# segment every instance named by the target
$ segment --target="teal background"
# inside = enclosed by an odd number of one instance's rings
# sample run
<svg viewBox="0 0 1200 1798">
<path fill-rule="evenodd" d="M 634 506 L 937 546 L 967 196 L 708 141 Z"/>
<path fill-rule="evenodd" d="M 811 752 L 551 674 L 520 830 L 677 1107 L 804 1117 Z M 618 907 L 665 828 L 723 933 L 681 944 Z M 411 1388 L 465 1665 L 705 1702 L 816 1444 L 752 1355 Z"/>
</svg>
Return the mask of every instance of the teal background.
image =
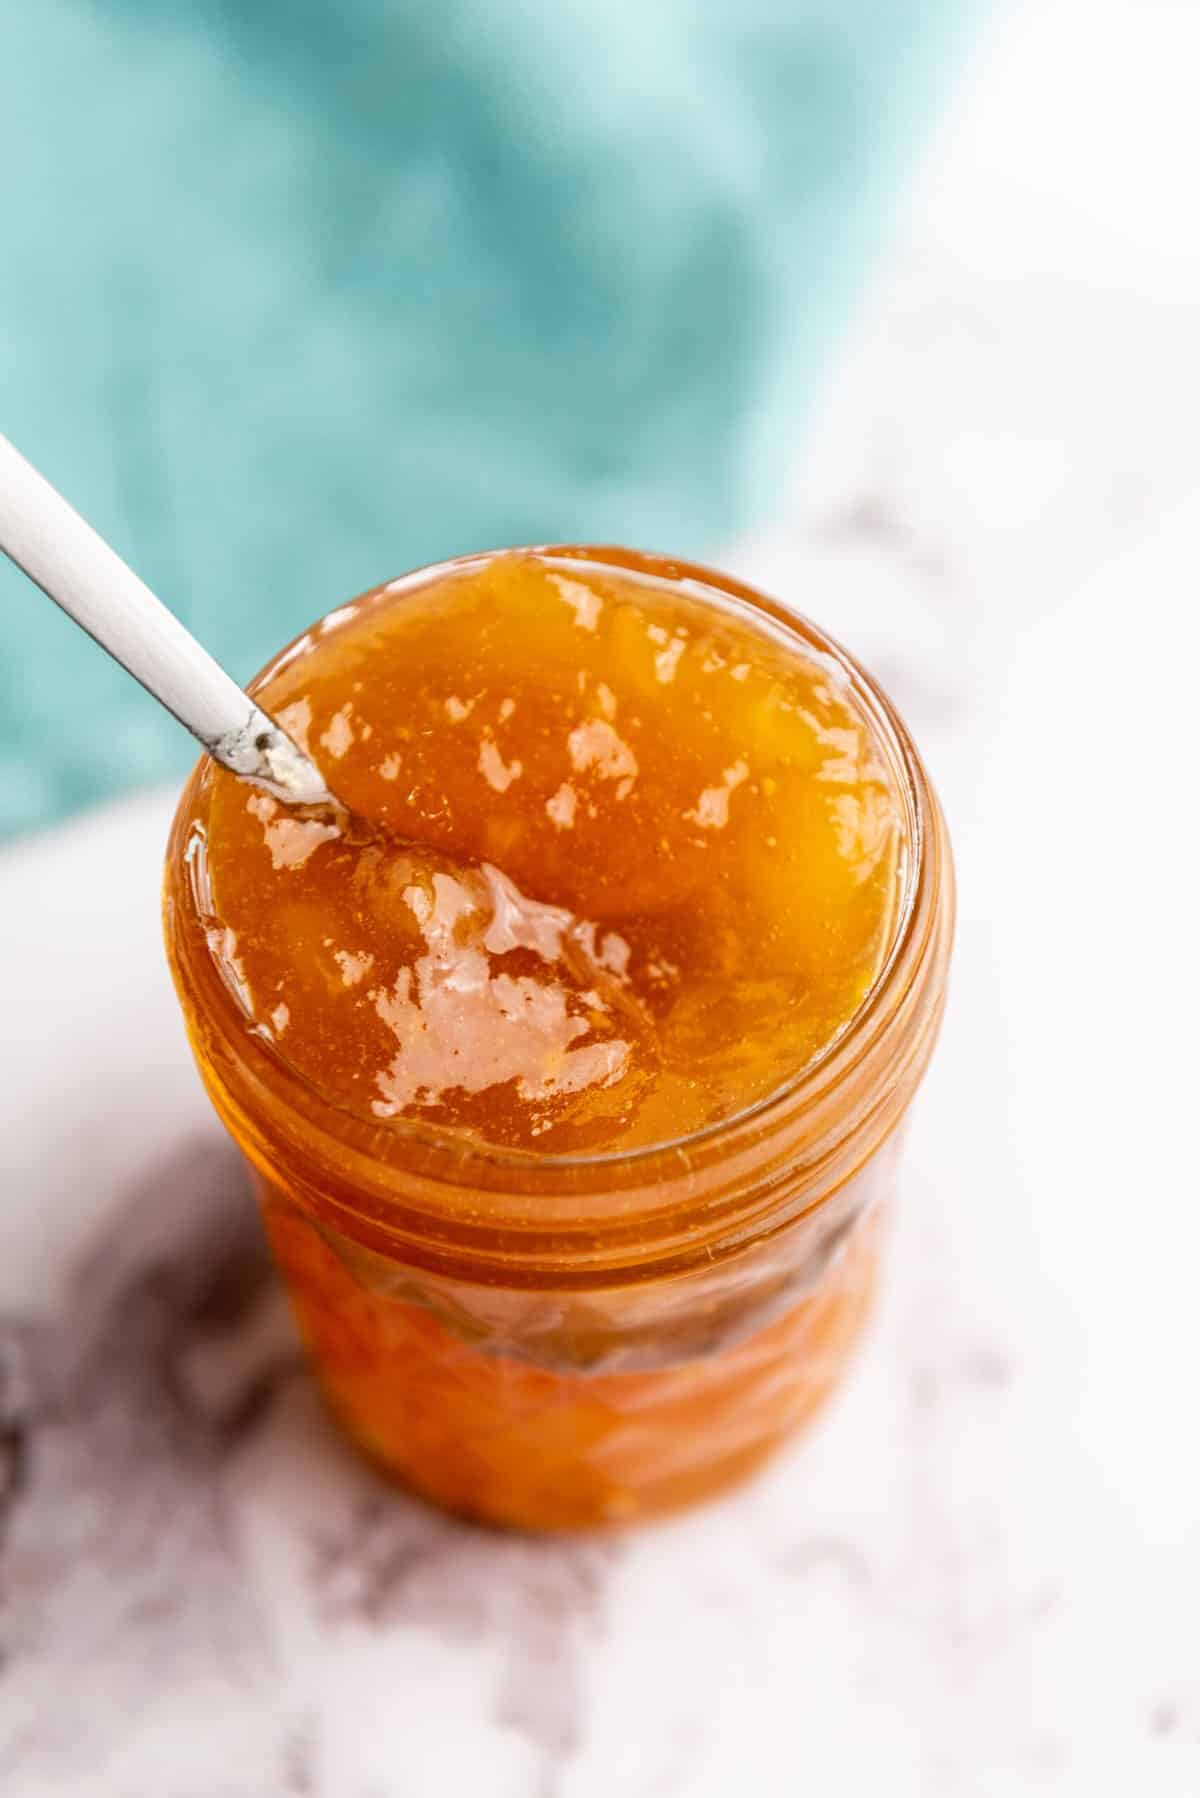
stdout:
<svg viewBox="0 0 1200 1798">
<path fill-rule="evenodd" d="M 116 0 L 4 0 L 0 7 L 0 425 L 241 678 L 331 604 L 421 561 L 502 543 L 552 539 L 615 540 L 701 556 L 768 509 L 790 471 L 831 340 L 881 239 L 894 195 L 975 10 L 954 0 L 555 0 L 192 0 L 162 6 Z M 184 769 L 195 754 L 190 740 L 6 563 L 0 566 L 0 833 L 35 825 L 129 783 Z"/>
</svg>

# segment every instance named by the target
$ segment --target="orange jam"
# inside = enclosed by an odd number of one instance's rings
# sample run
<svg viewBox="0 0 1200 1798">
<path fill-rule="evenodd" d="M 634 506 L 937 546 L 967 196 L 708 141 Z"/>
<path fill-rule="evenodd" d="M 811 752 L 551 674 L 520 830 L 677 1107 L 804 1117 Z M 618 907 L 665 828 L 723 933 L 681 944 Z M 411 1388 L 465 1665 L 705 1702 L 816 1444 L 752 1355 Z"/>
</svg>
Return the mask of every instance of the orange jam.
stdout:
<svg viewBox="0 0 1200 1798">
<path fill-rule="evenodd" d="M 257 1172 L 267 1227 L 320 1379 L 351 1433 L 385 1466 L 440 1503 L 494 1521 L 542 1528 L 612 1522 L 690 1501 L 751 1467 L 811 1410 L 836 1377 L 861 1320 L 873 1273 L 885 1143 L 920 1075 L 936 1028 L 949 934 L 949 876 L 939 814 L 902 727 L 845 655 L 768 603 L 700 571 L 623 553 L 552 550 L 473 558 L 391 584 L 326 617 L 259 678 L 254 694 L 311 754 L 352 819 L 299 813 L 203 762 L 184 796 L 167 869 L 168 946 L 197 1056 L 214 1101 Z"/>
</svg>

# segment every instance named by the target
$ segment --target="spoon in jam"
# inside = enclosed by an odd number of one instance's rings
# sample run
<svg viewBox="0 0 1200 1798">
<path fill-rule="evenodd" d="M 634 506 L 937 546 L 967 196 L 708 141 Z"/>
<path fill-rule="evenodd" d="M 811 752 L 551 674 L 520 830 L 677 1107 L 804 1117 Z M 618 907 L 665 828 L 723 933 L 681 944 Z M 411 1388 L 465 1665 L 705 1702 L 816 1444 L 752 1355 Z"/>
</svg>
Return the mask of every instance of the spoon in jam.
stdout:
<svg viewBox="0 0 1200 1798">
<path fill-rule="evenodd" d="M 362 873 L 371 870 L 402 898 L 405 881 L 433 894 L 439 877 L 454 891 L 456 903 L 474 919 L 473 937 L 492 959 L 518 948 L 533 949 L 560 989 L 587 997 L 599 988 L 617 1009 L 630 1014 L 631 1003 L 618 981 L 596 962 L 588 925 L 560 908 L 537 903 L 485 863 L 467 863 L 392 836 L 350 810 L 328 788 L 316 765 L 285 730 L 248 696 L 124 562 L 41 475 L 0 434 L 0 549 L 181 723 L 225 769 L 294 809 L 294 816 L 340 842 Z M 446 975 L 464 945 L 437 937 L 432 920 L 422 925 L 422 940 Z M 395 904 L 398 922 L 405 907 Z"/>
<path fill-rule="evenodd" d="M 345 815 L 315 765 L 287 733 L 243 691 L 182 624 L 52 486 L 0 434 L 0 549 L 199 740 L 214 760 L 239 777 L 263 787 L 284 802 L 332 809 Z"/>
</svg>

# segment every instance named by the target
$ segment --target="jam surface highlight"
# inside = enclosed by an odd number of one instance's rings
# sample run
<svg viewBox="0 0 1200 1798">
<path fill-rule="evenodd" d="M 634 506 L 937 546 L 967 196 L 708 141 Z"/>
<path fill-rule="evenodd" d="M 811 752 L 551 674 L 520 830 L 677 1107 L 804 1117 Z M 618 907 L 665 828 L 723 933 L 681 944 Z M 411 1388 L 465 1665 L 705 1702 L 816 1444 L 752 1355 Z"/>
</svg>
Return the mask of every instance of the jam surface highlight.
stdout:
<svg viewBox="0 0 1200 1798">
<path fill-rule="evenodd" d="M 886 756 L 841 667 L 734 607 L 721 614 L 677 587 L 578 560 L 516 552 L 387 589 L 324 620 L 255 692 L 304 747 L 346 805 L 373 828 L 366 841 L 289 808 L 217 770 L 206 843 L 210 950 L 253 1024 L 320 1091 L 365 1119 L 413 1118 L 491 1145 L 554 1155 L 596 1155 L 673 1141 L 746 1109 L 800 1073 L 846 1028 L 890 949 L 901 881 L 902 811 Z"/>
</svg>

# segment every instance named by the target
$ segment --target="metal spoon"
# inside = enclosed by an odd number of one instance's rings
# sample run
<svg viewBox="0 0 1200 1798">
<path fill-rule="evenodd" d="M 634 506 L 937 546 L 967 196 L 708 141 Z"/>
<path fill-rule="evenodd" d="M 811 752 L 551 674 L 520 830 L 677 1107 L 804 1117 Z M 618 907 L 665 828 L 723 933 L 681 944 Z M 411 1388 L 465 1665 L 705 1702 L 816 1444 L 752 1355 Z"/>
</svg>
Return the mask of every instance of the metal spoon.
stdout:
<svg viewBox="0 0 1200 1798">
<path fill-rule="evenodd" d="M 150 590 L 44 478 L 0 434 L 0 549 L 181 723 L 222 766 L 291 803 L 338 805 L 315 766 L 294 742 L 231 678 Z"/>
</svg>

